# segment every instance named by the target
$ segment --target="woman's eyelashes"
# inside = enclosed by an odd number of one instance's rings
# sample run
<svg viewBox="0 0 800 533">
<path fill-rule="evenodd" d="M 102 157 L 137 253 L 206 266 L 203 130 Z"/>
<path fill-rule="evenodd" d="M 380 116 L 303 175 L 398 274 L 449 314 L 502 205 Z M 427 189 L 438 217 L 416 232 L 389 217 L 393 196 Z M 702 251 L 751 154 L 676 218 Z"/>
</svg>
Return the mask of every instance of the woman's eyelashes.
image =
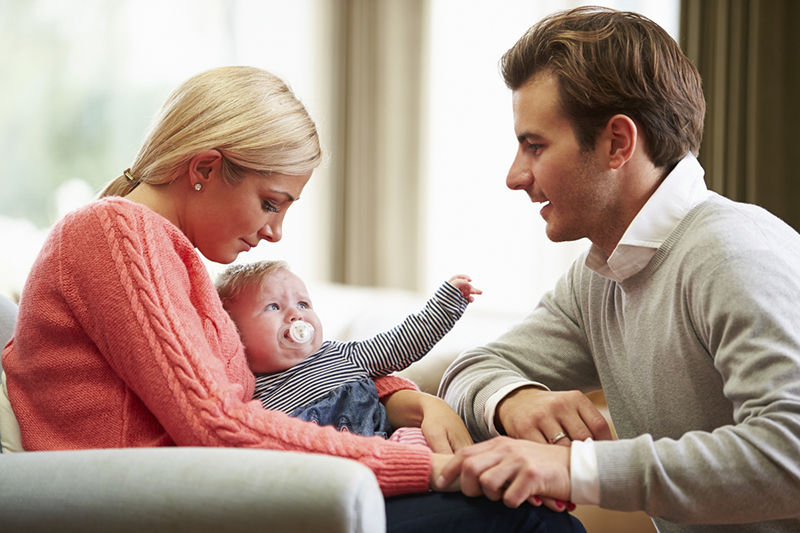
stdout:
<svg viewBox="0 0 800 533">
<path fill-rule="evenodd" d="M 278 207 L 277 206 L 273 204 L 271 200 L 265 200 L 263 201 L 262 202 L 262 207 L 265 212 L 274 213 L 278 213 L 279 211 Z"/>
</svg>

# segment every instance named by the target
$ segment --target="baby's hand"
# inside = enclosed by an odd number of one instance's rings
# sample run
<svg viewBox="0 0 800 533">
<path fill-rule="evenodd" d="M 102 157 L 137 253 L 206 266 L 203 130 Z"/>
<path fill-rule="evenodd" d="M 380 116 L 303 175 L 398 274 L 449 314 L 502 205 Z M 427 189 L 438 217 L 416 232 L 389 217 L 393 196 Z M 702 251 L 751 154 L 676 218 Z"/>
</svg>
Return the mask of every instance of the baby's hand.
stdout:
<svg viewBox="0 0 800 533">
<path fill-rule="evenodd" d="M 468 300 L 471 304 L 474 300 L 473 295 L 478 295 L 482 294 L 482 291 L 476 288 L 471 285 L 471 279 L 469 276 L 460 274 L 454 276 L 448 280 L 450 284 L 460 291 L 464 298 Z"/>
</svg>

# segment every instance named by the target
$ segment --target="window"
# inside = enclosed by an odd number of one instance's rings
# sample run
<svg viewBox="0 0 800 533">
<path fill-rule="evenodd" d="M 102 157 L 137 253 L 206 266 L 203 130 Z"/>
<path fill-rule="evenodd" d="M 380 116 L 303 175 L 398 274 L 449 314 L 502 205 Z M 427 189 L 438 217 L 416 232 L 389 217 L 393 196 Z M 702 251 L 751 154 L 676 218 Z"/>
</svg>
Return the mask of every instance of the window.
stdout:
<svg viewBox="0 0 800 533">
<path fill-rule="evenodd" d="M 451 274 L 467 271 L 484 292 L 480 299 L 480 307 L 523 313 L 531 310 L 543 292 L 549 289 L 580 253 L 589 247 L 588 241 L 555 244 L 547 240 L 537 206 L 531 204 L 526 194 L 506 189 L 505 178 L 516 151 L 510 93 L 498 72 L 498 60 L 532 24 L 552 12 L 585 4 L 600 4 L 617 9 L 639 12 L 659 23 L 676 39 L 679 21 L 679 0 L 639 0 L 594 2 L 507 0 L 488 2 L 467 2 L 456 0 L 431 0 L 427 164 L 427 236 L 423 240 L 426 247 L 426 287 L 429 291 Z"/>
<path fill-rule="evenodd" d="M 0 293 L 17 296 L 49 226 L 64 213 L 86 202 L 129 165 L 151 117 L 172 87 L 198 71 L 226 64 L 250 64 L 270 70 L 287 80 L 316 120 L 326 149 L 331 150 L 332 93 L 327 63 L 335 8 L 345 9 L 345 3 L 310 0 L 6 0 L 0 20 L 0 147 L 3 163 L 0 172 Z M 580 4 L 568 0 L 532 1 L 427 0 L 428 48 L 421 103 L 424 187 L 419 203 L 424 220 L 420 237 L 422 289 L 430 293 L 441 281 L 458 272 L 468 272 L 485 292 L 481 306 L 525 312 L 586 246 L 586 242 L 554 244 L 547 241 L 537 209 L 522 195 L 505 189 L 504 179 L 515 149 L 509 94 L 496 70 L 499 58 L 532 23 L 550 12 Z M 287 259 L 305 278 L 330 279 L 329 213 L 334 210 L 323 167 L 287 217 L 284 240 L 241 256 L 241 262 L 267 257 Z M 601 4 L 645 13 L 677 36 L 679 0 L 623 0 Z"/>
<path fill-rule="evenodd" d="M 133 158 L 146 127 L 170 90 L 189 76 L 206 69 L 227 64 L 248 64 L 268 69 L 286 79 L 314 116 L 315 89 L 315 0 L 239 0 L 7 0 L 0 18 L 0 133 L 3 164 L 0 179 L 0 294 L 17 296 L 49 226 L 64 213 L 92 199 L 105 183 L 120 175 Z M 310 234 L 313 190 L 290 213 L 288 233 Z M 277 255 L 304 255 L 303 241 L 289 238 L 269 251 Z"/>
</svg>

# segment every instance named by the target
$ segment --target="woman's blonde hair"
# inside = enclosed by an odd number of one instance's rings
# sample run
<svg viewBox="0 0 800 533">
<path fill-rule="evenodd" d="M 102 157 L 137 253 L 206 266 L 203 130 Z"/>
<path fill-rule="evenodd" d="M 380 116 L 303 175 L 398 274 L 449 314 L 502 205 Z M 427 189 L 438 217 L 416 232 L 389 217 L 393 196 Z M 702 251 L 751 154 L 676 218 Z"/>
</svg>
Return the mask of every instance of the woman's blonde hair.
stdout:
<svg viewBox="0 0 800 533">
<path fill-rule="evenodd" d="M 260 286 L 271 276 L 275 273 L 281 270 L 290 271 L 289 265 L 283 261 L 267 261 L 266 260 L 253 263 L 233 265 L 229 267 L 218 276 L 215 283 L 216 290 L 223 304 L 226 309 L 228 303 L 236 299 L 243 289 L 255 285 Z"/>
<path fill-rule="evenodd" d="M 172 182 L 185 172 L 192 158 L 200 152 L 216 148 L 223 156 L 223 176 L 231 185 L 241 179 L 244 171 L 253 171 L 267 175 L 274 173 L 300 175 L 310 172 L 321 163 L 322 153 L 316 127 L 303 105 L 280 78 L 264 70 L 252 67 L 231 66 L 212 69 L 193 76 L 175 89 L 169 96 L 155 117 L 129 170 L 106 186 L 100 196 L 126 196 L 138 183 L 161 184 Z"/>
</svg>

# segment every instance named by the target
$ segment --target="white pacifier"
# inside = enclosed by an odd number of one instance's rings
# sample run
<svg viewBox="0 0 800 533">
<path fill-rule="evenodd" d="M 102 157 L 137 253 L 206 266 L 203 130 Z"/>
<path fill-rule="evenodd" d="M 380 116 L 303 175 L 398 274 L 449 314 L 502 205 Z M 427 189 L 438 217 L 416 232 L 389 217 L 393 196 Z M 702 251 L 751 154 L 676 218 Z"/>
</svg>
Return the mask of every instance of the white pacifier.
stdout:
<svg viewBox="0 0 800 533">
<path fill-rule="evenodd" d="M 281 329 L 280 340 L 286 345 L 290 347 L 298 347 L 309 343 L 314 339 L 315 331 L 312 325 L 302 320 L 297 320 Z"/>
</svg>

